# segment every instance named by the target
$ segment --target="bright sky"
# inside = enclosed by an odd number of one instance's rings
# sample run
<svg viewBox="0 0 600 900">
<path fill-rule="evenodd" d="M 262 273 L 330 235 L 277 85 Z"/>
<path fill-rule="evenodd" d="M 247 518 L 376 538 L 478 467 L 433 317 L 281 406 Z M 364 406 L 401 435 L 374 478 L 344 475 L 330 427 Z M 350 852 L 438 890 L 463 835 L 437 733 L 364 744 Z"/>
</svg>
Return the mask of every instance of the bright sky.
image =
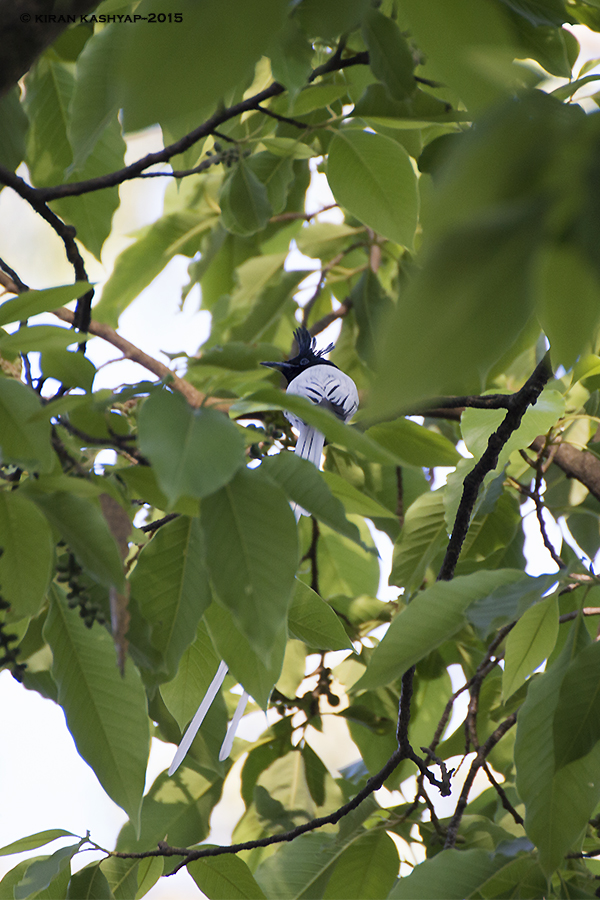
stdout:
<svg viewBox="0 0 600 900">
<path fill-rule="evenodd" d="M 103 792 L 93 772 L 77 754 L 60 707 L 19 685 L 6 670 L 0 673 L 0 705 L 4 726 L 0 735 L 0 793 L 3 813 L 0 819 L 0 847 L 26 835 L 58 826 L 83 836 L 89 828 L 94 841 L 111 849 L 126 816 Z M 179 307 L 182 284 L 187 283 L 187 260 L 178 256 L 121 317 L 119 332 L 152 355 L 170 363 L 161 351 L 174 352 L 183 349 L 193 355 L 208 334 L 209 314 L 199 311 L 199 287 L 192 289 L 181 311 Z M 6 188 L 0 195 L 0 254 L 32 288 L 41 288 L 72 281 L 72 270 L 64 258 L 62 243 L 30 209 Z M 104 282 L 117 254 L 128 244 L 127 235 L 158 218 L 162 212 L 162 195 L 167 183 L 157 180 L 125 183 L 121 188 L 122 204 L 115 218 L 115 232 L 104 247 L 103 267 L 91 258 L 86 260 L 91 281 Z M 214 813 L 212 841 L 223 842 L 230 840 L 230 824 L 243 809 L 235 798 L 235 771 L 225 798 Z M 357 760 L 358 752 L 337 720 L 330 725 L 327 764 L 334 768 Z M 146 896 L 150 899 L 199 897 L 198 888 L 184 869 L 172 879 L 161 879 Z M 534 516 L 529 515 L 526 550 L 529 574 L 556 570 L 540 538 Z M 105 366 L 96 377 L 95 389 L 148 378 L 148 373 L 135 363 L 125 362 Z M 148 784 L 171 763 L 174 747 L 154 740 L 150 758 Z M 148 132 L 129 140 L 128 163 L 160 146 L 157 133 Z M 600 56 L 600 37 L 579 27 L 573 29 L 583 47 L 582 60 Z M 323 175 L 314 182 L 308 208 L 319 209 L 333 201 Z M 94 338 L 89 344 L 89 354 L 98 365 L 118 356 L 117 350 Z M 382 580 L 387 582 L 391 556 L 389 539 L 378 533 L 377 542 L 382 558 Z M 263 714 L 253 714 L 240 734 L 248 739 L 265 728 Z M 34 853 L 0 858 L 0 877 L 25 856 L 49 852 L 45 847 Z M 560 548 L 560 532 L 555 525 L 549 532 Z M 92 853 L 77 858 L 78 867 L 92 860 Z M 305 258 L 293 268 L 310 268 L 310 262 Z M 320 336 L 324 343 L 335 339 L 335 333 Z M 49 846 L 52 852 L 62 843 L 57 842 Z M 383 792 L 379 802 L 386 803 Z"/>
</svg>

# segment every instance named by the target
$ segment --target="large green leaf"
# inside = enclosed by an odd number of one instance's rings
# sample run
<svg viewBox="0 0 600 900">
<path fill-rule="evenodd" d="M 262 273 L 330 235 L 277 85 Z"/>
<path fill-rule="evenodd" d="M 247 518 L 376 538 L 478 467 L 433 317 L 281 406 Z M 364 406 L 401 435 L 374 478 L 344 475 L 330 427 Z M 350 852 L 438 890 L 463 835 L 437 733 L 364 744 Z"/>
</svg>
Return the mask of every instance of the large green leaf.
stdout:
<svg viewBox="0 0 600 900">
<path fill-rule="evenodd" d="M 0 849 L 0 856 L 9 855 L 31 850 L 45 845 L 61 837 L 75 837 L 74 833 L 60 829 L 52 829 L 27 836 L 11 843 Z"/>
<path fill-rule="evenodd" d="M 54 456 L 50 441 L 50 422 L 32 419 L 40 410 L 39 397 L 31 389 L 20 382 L 9 378 L 0 378 L 0 462 L 40 472 L 48 472 L 52 468 Z"/>
<path fill-rule="evenodd" d="M 499 869 L 505 864 L 506 858 L 499 854 L 495 856 L 484 849 L 444 850 L 433 857 L 416 866 L 410 875 L 399 880 L 388 896 L 392 900 L 432 900 L 432 898 L 443 897 L 449 900 L 461 900 L 478 894 L 478 890 Z"/>
<path fill-rule="evenodd" d="M 85 294 L 91 288 L 87 282 L 78 281 L 74 283 L 38 291 L 32 290 L 21 293 L 18 297 L 4 301 L 0 306 L 0 325 L 25 320 L 40 313 L 53 310 Z"/>
<path fill-rule="evenodd" d="M 374 829 L 348 846 L 341 856 L 323 894 L 324 900 L 377 900 L 388 895 L 397 878 L 399 866 L 398 852 L 395 843 L 386 831 Z"/>
<path fill-rule="evenodd" d="M 75 87 L 69 110 L 70 116 L 67 128 L 70 143 L 73 149 L 73 170 L 81 170 L 102 134 L 117 112 L 118 106 L 115 81 L 111 78 L 118 50 L 118 39 L 119 25 L 114 23 L 94 32 L 79 55 L 77 61 Z"/>
<path fill-rule="evenodd" d="M 165 390 L 154 394 L 146 400 L 139 416 L 140 449 L 150 460 L 154 466 L 159 484 L 173 506 L 181 496 L 204 497 L 217 491 L 230 481 L 243 462 L 243 439 L 235 427 L 222 413 L 206 408 L 192 409 L 182 395 Z"/>
<path fill-rule="evenodd" d="M 34 896 L 49 886 L 60 873 L 65 870 L 69 871 L 70 861 L 80 848 L 81 842 L 57 850 L 51 856 L 34 860 L 27 868 L 26 872 L 20 882 L 15 886 L 13 895 L 16 900 L 25 900 L 29 897 Z"/>
<path fill-rule="evenodd" d="M 211 218 L 194 211 L 183 211 L 167 214 L 143 230 L 134 243 L 125 249 L 117 259 L 113 272 L 103 288 L 101 299 L 94 308 L 94 317 L 98 320 L 116 326 L 120 314 L 161 271 L 176 254 L 192 256 L 198 248 L 202 233 L 213 226 L 216 220 L 216 214 Z"/>
<path fill-rule="evenodd" d="M 262 229 L 267 223 L 273 211 L 266 188 L 253 171 L 242 159 L 224 182 L 219 199 L 223 225 L 229 232 L 244 236 L 251 235 Z"/>
<path fill-rule="evenodd" d="M 334 610 L 313 591 L 310 587 L 300 580 L 296 580 L 295 593 L 288 613 L 288 626 L 292 635 L 305 642 L 309 647 L 319 650 L 340 650 L 352 647 L 351 642 Z"/>
<path fill-rule="evenodd" d="M 257 651 L 269 658 L 273 642 L 287 616 L 298 559 L 297 531 L 293 514 L 282 490 L 259 471 L 241 468 L 230 483 L 202 501 L 201 518 L 206 540 L 206 562 L 220 602 L 230 611 L 244 634 Z"/>
<path fill-rule="evenodd" d="M 262 900 L 265 896 L 245 862 L 235 855 L 223 855 L 195 860 L 188 864 L 187 868 L 196 883 L 205 896 L 211 900 Z"/>
<path fill-rule="evenodd" d="M 120 590 L 124 590 L 125 582 L 122 559 L 118 547 L 105 519 L 97 505 L 89 499 L 64 491 L 49 493 L 36 492 L 33 488 L 29 494 L 44 514 L 52 526 L 58 531 L 80 563 L 89 573 L 95 579 L 106 587 L 115 587 Z"/>
<path fill-rule="evenodd" d="M 163 656 L 167 680 L 175 675 L 182 653 L 194 639 L 199 620 L 211 601 L 211 596 L 207 573 L 204 566 L 201 527 L 198 519 L 183 516 L 163 526 L 141 552 L 130 580 L 133 596 L 137 599 L 141 613 L 152 627 L 151 643 Z"/>
<path fill-rule="evenodd" d="M 126 667 L 124 678 L 120 674 L 116 664 L 114 644 L 109 634 L 102 627 L 86 628 L 76 610 L 69 610 L 63 591 L 53 586 L 49 613 L 43 632 L 52 650 L 53 658 L 52 675 L 58 686 L 60 704 L 64 710 L 68 726 L 80 754 L 92 768 L 108 795 L 129 814 L 135 828 L 139 829 L 140 813 L 149 749 L 149 726 L 145 692 L 138 672 L 130 662 Z"/>
<path fill-rule="evenodd" d="M 390 583 L 404 587 L 409 592 L 420 586 L 431 562 L 447 540 L 444 509 L 444 489 L 422 493 L 411 505 L 406 512 L 401 533 L 394 547 L 392 570 L 390 574 Z"/>
<path fill-rule="evenodd" d="M 165 770 L 157 777 L 144 797 L 141 812 L 141 829 L 137 839 L 131 821 L 125 825 L 118 837 L 117 850 L 136 851 L 156 846 L 167 833 L 174 846 L 189 846 L 204 840 L 208 834 L 210 813 L 221 795 L 223 780 L 212 773 L 182 765 L 171 778 Z"/>
<path fill-rule="evenodd" d="M 548 877 L 561 863 L 565 854 L 573 847 L 578 850 L 588 821 L 600 798 L 600 747 L 597 743 L 589 754 L 568 764 L 556 772 L 554 744 L 554 719 L 559 700 L 561 684 L 572 662 L 591 642 L 582 618 L 574 622 L 561 654 L 547 670 L 530 685 L 525 702 L 519 711 L 514 756 L 517 772 L 517 791 L 526 808 L 525 827 L 528 836 L 538 849 L 540 865 Z"/>
<path fill-rule="evenodd" d="M 72 161 L 72 151 L 67 137 L 68 109 L 73 87 L 73 76 L 66 65 L 57 59 L 48 56 L 40 59 L 27 78 L 27 88 L 25 98 L 25 107 L 30 120 L 30 126 L 27 138 L 27 154 L 26 158 L 32 183 L 37 186 L 45 186 L 63 182 L 65 171 Z"/>
<path fill-rule="evenodd" d="M 365 522 L 357 518 L 356 521 L 360 531 L 363 547 L 358 547 L 345 536 L 334 532 L 325 526 L 321 526 L 317 550 L 317 564 L 320 594 L 326 599 L 339 595 L 354 597 L 362 595 L 375 596 L 378 588 L 380 572 L 377 556 L 374 552 L 374 544 Z"/>
<path fill-rule="evenodd" d="M 285 7 L 279 0 L 260 0 L 250 5 L 240 0 L 234 0 L 228 7 L 228 15 L 224 18 L 220 8 L 190 0 L 159 2 L 145 0 L 136 13 L 149 19 L 121 26 L 124 32 L 120 77 L 127 130 L 136 130 L 154 123 L 175 120 L 185 115 L 195 115 L 199 123 L 217 106 L 227 92 L 250 75 L 254 65 L 267 50 L 272 39 L 284 23 Z M 163 22 L 162 16 L 173 16 L 172 20 Z M 172 103 L 177 95 L 177 105 Z"/>
<path fill-rule="evenodd" d="M 111 231 L 112 217 L 119 205 L 119 192 L 116 186 L 78 196 L 59 198 L 54 205 L 57 213 L 68 223 L 75 226 L 78 238 L 99 260 L 104 242 Z M 85 180 L 92 179 L 123 168 L 126 145 L 121 133 L 120 123 L 115 113 L 109 125 L 104 129 L 81 171 L 70 177 L 67 181 Z"/>
<path fill-rule="evenodd" d="M 161 694 L 169 711 L 173 716 L 182 730 L 191 720 L 217 671 L 220 660 L 212 644 L 204 623 L 200 624 L 196 638 L 182 654 L 175 677 L 161 687 Z"/>
<path fill-rule="evenodd" d="M 280 453 L 275 456 L 265 457 L 261 464 L 260 470 L 280 485 L 291 499 L 335 530 L 357 542 L 361 542 L 358 527 L 347 519 L 343 505 L 332 493 L 320 473 L 312 463 L 299 457 L 292 453 Z"/>
<path fill-rule="evenodd" d="M 600 320 L 598 301 L 600 294 L 600 282 L 594 270 L 579 249 L 567 246 L 552 246 L 544 250 L 540 255 L 538 282 L 538 317 L 550 342 L 552 363 L 555 369 L 560 365 L 570 368 L 578 357 L 589 348 L 594 339 Z M 563 300 L 568 295 L 577 296 L 577 316 L 569 315 L 568 304 Z"/>
<path fill-rule="evenodd" d="M 369 689 L 395 681 L 409 668 L 459 631 L 466 623 L 465 612 L 469 605 L 485 597 L 498 587 L 518 581 L 525 576 L 518 570 L 483 571 L 455 578 L 450 582 L 437 582 L 418 595 L 392 622 L 386 634 L 373 653 L 367 670 L 354 689 Z"/>
<path fill-rule="evenodd" d="M 566 765 L 587 755 L 595 746 L 600 738 L 600 644 L 594 643 L 580 651 L 568 668 L 562 681 L 553 723 L 554 745 L 557 771 Z"/>
<path fill-rule="evenodd" d="M 213 643 L 222 658 L 227 664 L 232 674 L 247 692 L 262 708 L 266 710 L 271 692 L 281 673 L 286 646 L 287 630 L 283 624 L 270 647 L 270 658 L 263 653 L 257 653 L 237 625 L 236 621 L 227 609 L 213 603 L 205 613 L 205 620 Z"/>
<path fill-rule="evenodd" d="M 552 652 L 557 638 L 559 625 L 558 617 L 559 611 L 557 594 L 553 595 L 529 608 L 511 631 L 506 641 L 505 654 L 505 665 L 503 673 L 503 695 L 507 699 L 522 685 L 529 676 Z"/>
<path fill-rule="evenodd" d="M 418 196 L 415 174 L 408 154 L 398 143 L 383 135 L 354 130 L 347 130 L 336 134 L 330 148 L 327 171 L 329 183 L 338 203 L 376 232 L 408 248 L 412 248 L 418 215 Z"/>
<path fill-rule="evenodd" d="M 403 5 L 411 30 L 421 50 L 434 61 L 436 76 L 456 91 L 468 108 L 480 108 L 497 99 L 513 87 L 517 80 L 517 72 L 511 66 L 515 53 L 510 43 L 508 27 L 499 7 L 476 0 L 436 0 L 423 4 L 416 0 L 407 0 Z"/>
<path fill-rule="evenodd" d="M 539 237 L 540 211 L 533 202 L 529 207 L 514 207 L 499 216 L 492 210 L 487 211 L 490 220 L 475 221 L 462 227 L 453 227 L 422 251 L 422 267 L 402 294 L 385 332 L 380 335 L 379 376 L 371 396 L 375 415 L 413 409 L 426 399 L 441 395 L 478 393 L 490 370 L 513 345 L 529 320 L 533 309 L 530 275 L 532 255 Z M 422 353 L 422 334 L 427 332 L 427 357 Z M 480 303 L 485 294 L 486 304 Z"/>
<path fill-rule="evenodd" d="M 54 545 L 50 528 L 46 519 L 32 501 L 16 492 L 1 492 L 0 497 L 0 546 L 3 552 L 0 558 L 0 588 L 3 599 L 10 603 L 14 612 L 18 617 L 36 615 L 44 599 L 50 578 L 54 554 Z"/>
<path fill-rule="evenodd" d="M 363 20 L 362 33 L 369 50 L 369 60 L 371 68 L 376 77 L 385 84 L 391 96 L 397 100 L 403 100 L 410 96 L 417 88 L 413 73 L 415 62 L 413 55 L 406 40 L 395 22 L 375 9 L 369 9 Z"/>
<path fill-rule="evenodd" d="M 448 437 L 405 418 L 400 418 L 393 421 L 382 423 L 371 427 L 364 434 L 402 459 L 406 464 L 420 467 L 453 466 L 462 458 Z"/>
</svg>

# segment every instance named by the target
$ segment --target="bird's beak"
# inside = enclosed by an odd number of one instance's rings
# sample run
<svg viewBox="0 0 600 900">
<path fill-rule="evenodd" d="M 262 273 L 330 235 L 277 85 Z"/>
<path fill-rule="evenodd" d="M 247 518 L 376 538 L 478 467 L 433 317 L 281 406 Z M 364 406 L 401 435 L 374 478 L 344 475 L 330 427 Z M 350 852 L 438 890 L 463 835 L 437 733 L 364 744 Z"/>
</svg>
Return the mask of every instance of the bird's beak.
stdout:
<svg viewBox="0 0 600 900">
<path fill-rule="evenodd" d="M 260 364 L 264 366 L 276 369 L 283 370 L 288 363 L 282 362 L 261 362 Z"/>
</svg>

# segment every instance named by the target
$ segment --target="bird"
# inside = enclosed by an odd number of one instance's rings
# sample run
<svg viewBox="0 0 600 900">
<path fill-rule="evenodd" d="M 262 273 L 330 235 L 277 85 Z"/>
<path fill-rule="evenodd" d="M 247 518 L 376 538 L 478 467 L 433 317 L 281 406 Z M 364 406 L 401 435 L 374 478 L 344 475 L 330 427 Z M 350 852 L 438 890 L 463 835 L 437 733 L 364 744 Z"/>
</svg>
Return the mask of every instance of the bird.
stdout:
<svg viewBox="0 0 600 900">
<path fill-rule="evenodd" d="M 317 405 L 328 409 L 346 424 L 358 410 L 359 400 L 357 389 L 353 380 L 324 356 L 334 348 L 333 343 L 321 350 L 316 350 L 316 338 L 311 336 L 307 328 L 303 326 L 294 331 L 294 337 L 298 347 L 298 355 L 284 362 L 262 362 L 261 365 L 279 370 L 287 380 L 287 393 L 304 397 Z M 319 468 L 325 437 L 320 431 L 306 423 L 293 413 L 286 411 L 285 416 L 299 432 L 294 452 L 302 458 L 307 459 Z M 311 513 L 294 504 L 294 511 L 297 521 L 303 515 L 307 516 Z"/>
<path fill-rule="evenodd" d="M 297 355 L 285 362 L 261 362 L 264 366 L 279 370 L 287 379 L 287 393 L 305 397 L 317 405 L 327 408 L 346 424 L 358 409 L 359 401 L 357 389 L 353 380 L 324 356 L 334 348 L 333 343 L 320 350 L 316 350 L 316 338 L 312 337 L 306 327 L 302 326 L 294 331 L 294 338 L 298 347 Z M 228 672 L 228 665 L 222 660 L 216 673 L 180 743 L 168 772 L 171 777 L 177 770 L 187 753 L 200 727 Z M 319 469 L 325 438 L 322 433 L 306 423 L 293 413 L 286 411 L 285 416 L 299 432 L 295 449 L 296 454 L 310 461 Z M 249 699 L 248 693 L 244 690 L 241 696 L 219 753 L 220 762 L 228 758 L 235 734 Z M 292 504 L 296 520 L 309 513 L 296 504 Z"/>
</svg>

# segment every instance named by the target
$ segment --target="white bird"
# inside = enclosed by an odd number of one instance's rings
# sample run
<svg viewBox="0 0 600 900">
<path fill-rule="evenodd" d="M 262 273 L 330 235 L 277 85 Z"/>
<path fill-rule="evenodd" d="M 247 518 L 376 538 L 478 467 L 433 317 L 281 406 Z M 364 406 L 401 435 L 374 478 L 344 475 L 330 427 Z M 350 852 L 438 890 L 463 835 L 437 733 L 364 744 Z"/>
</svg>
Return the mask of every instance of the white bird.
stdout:
<svg viewBox="0 0 600 900">
<path fill-rule="evenodd" d="M 352 417 L 358 408 L 359 401 L 357 389 L 353 380 L 330 361 L 322 357 L 333 349 L 333 344 L 322 350 L 316 351 L 316 341 L 304 326 L 293 332 L 298 346 L 298 355 L 286 362 L 265 362 L 260 364 L 282 371 L 288 382 L 287 392 L 305 397 L 315 404 L 329 409 L 345 423 Z M 173 775 L 185 757 L 228 671 L 226 663 L 222 661 L 195 715 L 187 729 L 177 750 L 168 774 Z M 284 414 L 299 433 L 294 452 L 319 467 L 325 439 L 323 434 L 289 411 Z M 229 756 L 237 728 L 246 708 L 249 695 L 243 691 L 219 753 L 219 760 L 223 761 Z M 297 522 L 301 515 L 311 515 L 296 504 L 292 505 Z"/>
</svg>

